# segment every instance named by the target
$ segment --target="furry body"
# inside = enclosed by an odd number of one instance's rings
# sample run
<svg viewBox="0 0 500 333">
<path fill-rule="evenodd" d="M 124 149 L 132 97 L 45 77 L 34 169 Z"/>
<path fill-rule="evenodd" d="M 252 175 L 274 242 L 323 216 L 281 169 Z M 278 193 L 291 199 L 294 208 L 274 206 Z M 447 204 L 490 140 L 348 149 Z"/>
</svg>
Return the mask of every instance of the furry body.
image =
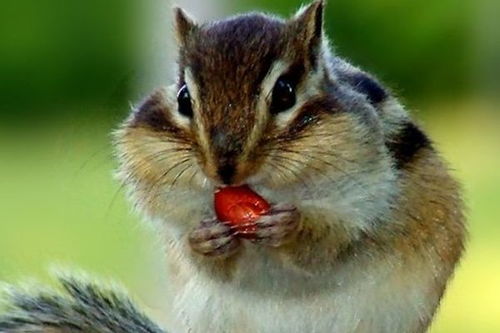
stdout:
<svg viewBox="0 0 500 333">
<path fill-rule="evenodd" d="M 165 241 L 165 252 L 171 292 L 164 299 L 171 307 L 167 317 L 172 332 L 424 332 L 430 324 L 452 272 L 462 253 L 465 231 L 460 189 L 424 132 L 418 127 L 395 97 L 373 77 L 332 54 L 322 30 L 323 1 L 316 1 L 288 21 L 255 13 L 202 25 L 196 24 L 180 10 L 176 11 L 177 34 L 180 48 L 177 84 L 156 91 L 139 106 L 116 133 L 116 143 L 120 165 L 119 175 L 137 209 L 158 227 Z M 257 223 L 257 237 L 251 241 L 243 240 L 220 221 L 213 219 L 213 226 L 203 222 L 213 217 L 213 194 L 217 186 L 247 183 L 258 193 L 277 206 L 284 204 L 294 207 L 296 214 L 264 216 Z M 285 108 L 276 109 L 276 91 L 290 94 Z"/>
<path fill-rule="evenodd" d="M 158 222 L 167 243 L 166 256 L 173 292 L 168 301 L 172 308 L 170 320 L 177 331 L 254 332 L 423 332 L 429 326 L 449 278 L 462 251 L 464 231 L 460 190 L 428 138 L 410 118 L 394 96 L 369 75 L 332 54 L 322 34 L 322 2 L 314 2 L 289 22 L 254 14 L 199 26 L 178 10 L 177 19 L 180 53 L 178 87 L 187 84 L 192 94 L 194 118 L 189 120 L 176 114 L 177 105 L 169 89 L 160 89 L 135 111 L 117 135 L 121 162 L 121 177 L 129 186 L 132 199 L 148 219 Z M 205 218 L 213 216 L 212 196 L 216 183 L 227 179 L 227 163 L 232 167 L 231 183 L 248 183 L 260 194 L 274 203 L 287 203 L 297 207 L 301 217 L 298 231 L 277 247 L 234 240 L 226 256 L 207 258 L 194 253 L 187 241 L 188 234 Z M 270 117 L 268 109 L 271 88 L 279 77 L 297 81 L 297 103 L 289 110 Z M 231 234 L 219 239 L 207 238 L 201 245 L 223 252 Z"/>
<path fill-rule="evenodd" d="M 427 328 L 436 310 L 448 279 L 460 254 L 462 238 L 460 201 L 439 200 L 458 190 L 456 183 L 447 175 L 445 168 L 429 148 L 419 151 L 418 161 L 413 161 L 406 171 L 398 175 L 398 193 L 386 221 L 380 221 L 376 235 L 361 233 L 346 248 L 328 247 L 321 252 L 304 253 L 300 248 L 289 251 L 301 251 L 296 257 L 304 263 L 294 263 L 280 250 L 259 249 L 249 244 L 229 262 L 222 263 L 215 261 L 208 264 L 192 255 L 183 236 L 189 231 L 190 225 L 179 224 L 165 231 L 168 247 L 166 252 L 174 294 L 169 299 L 172 305 L 172 321 L 176 331 L 202 332 L 207 329 L 216 332 L 422 332 Z M 332 193 L 326 190 L 316 193 L 301 189 L 279 192 L 256 188 L 264 196 L 287 202 L 300 202 L 301 211 L 315 221 L 325 222 L 325 228 L 342 229 L 322 216 L 336 216 L 330 211 L 343 211 L 344 206 L 352 206 L 341 194 L 349 188 L 339 189 L 330 184 L 320 184 L 325 188 L 333 188 Z M 185 212 L 175 209 L 179 216 L 185 214 L 194 219 L 201 218 L 206 212 L 202 207 L 210 206 L 210 193 L 186 193 L 173 205 L 191 202 Z M 334 204 L 324 207 L 322 200 L 331 200 Z M 306 244 L 306 251 L 315 249 L 313 244 Z M 373 195 L 383 193 L 384 189 L 382 185 Z M 315 237 L 321 241 L 321 229 Z"/>
</svg>

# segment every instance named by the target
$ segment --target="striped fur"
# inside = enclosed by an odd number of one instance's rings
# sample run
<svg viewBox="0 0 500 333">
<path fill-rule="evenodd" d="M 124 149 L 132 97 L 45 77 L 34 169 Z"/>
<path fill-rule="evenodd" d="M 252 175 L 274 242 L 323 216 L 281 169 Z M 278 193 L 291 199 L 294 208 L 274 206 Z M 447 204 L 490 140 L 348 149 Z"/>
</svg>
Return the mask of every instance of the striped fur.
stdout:
<svg viewBox="0 0 500 333">
<path fill-rule="evenodd" d="M 90 282 L 77 277 L 58 277 L 63 290 L 62 292 L 46 289 L 39 286 L 26 289 L 10 287 L 3 290 L 2 300 L 5 310 L 0 313 L 0 333 L 74 333 L 78 332 L 93 333 L 165 333 L 162 329 L 141 312 L 125 293 L 114 288 L 106 288 L 103 283 Z"/>
<path fill-rule="evenodd" d="M 333 55 L 322 29 L 323 1 L 316 1 L 288 20 L 257 14 L 249 14 L 200 25 L 177 10 L 177 26 L 180 51 L 177 83 L 154 94 L 136 110 L 115 135 L 120 164 L 119 175 L 137 209 L 159 226 L 166 243 L 166 258 L 173 295 L 167 299 L 171 305 L 172 329 L 184 332 L 424 332 L 432 320 L 449 279 L 462 253 L 465 230 L 461 189 L 425 133 L 412 119 L 390 90 L 364 71 Z M 293 204 L 299 209 L 302 217 L 296 239 L 281 247 L 273 249 L 246 242 L 229 258 L 203 258 L 192 252 L 187 241 L 188 235 L 202 220 L 213 216 L 213 190 L 221 183 L 218 170 L 229 163 L 235 174 L 227 183 L 247 183 L 271 202 Z M 270 93 L 277 79 L 290 73 L 297 81 L 297 103 L 291 108 L 275 116 L 269 113 Z M 178 115 L 174 92 L 184 83 L 192 92 L 194 118 L 188 121 Z"/>
</svg>

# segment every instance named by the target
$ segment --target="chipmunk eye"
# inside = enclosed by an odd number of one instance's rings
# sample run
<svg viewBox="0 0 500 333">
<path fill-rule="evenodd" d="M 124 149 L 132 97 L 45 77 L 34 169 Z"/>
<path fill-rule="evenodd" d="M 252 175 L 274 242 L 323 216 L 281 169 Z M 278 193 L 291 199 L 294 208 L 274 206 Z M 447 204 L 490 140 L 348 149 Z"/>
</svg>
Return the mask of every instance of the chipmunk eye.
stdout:
<svg viewBox="0 0 500 333">
<path fill-rule="evenodd" d="M 271 108 L 270 110 L 272 114 L 277 114 L 277 113 L 285 111 L 295 105 L 296 101 L 295 87 L 294 84 L 285 78 L 279 78 L 276 83 L 273 89 L 272 96 Z"/>
<path fill-rule="evenodd" d="M 186 85 L 183 85 L 178 92 L 177 97 L 178 105 L 178 109 L 179 113 L 186 117 L 191 118 L 193 117 L 193 112 L 192 108 L 191 97 L 188 89 Z"/>
</svg>

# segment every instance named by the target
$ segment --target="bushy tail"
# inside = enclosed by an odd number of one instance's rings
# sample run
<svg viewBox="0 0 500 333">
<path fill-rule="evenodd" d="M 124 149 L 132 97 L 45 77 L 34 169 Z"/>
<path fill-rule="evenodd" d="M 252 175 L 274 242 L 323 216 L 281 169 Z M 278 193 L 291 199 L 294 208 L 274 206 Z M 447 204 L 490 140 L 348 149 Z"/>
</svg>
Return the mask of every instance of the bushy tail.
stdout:
<svg viewBox="0 0 500 333">
<path fill-rule="evenodd" d="M 0 309 L 0 332 L 16 333 L 20 332 L 27 333 L 71 333 L 75 332 L 96 333 L 166 333 L 137 308 L 126 294 L 113 288 L 104 288 L 98 283 L 85 281 L 80 278 L 63 276 L 58 278 L 62 286 L 62 292 L 51 290 L 30 289 L 31 291 L 13 287 L 8 287 L 1 296 L 3 305 Z"/>
</svg>

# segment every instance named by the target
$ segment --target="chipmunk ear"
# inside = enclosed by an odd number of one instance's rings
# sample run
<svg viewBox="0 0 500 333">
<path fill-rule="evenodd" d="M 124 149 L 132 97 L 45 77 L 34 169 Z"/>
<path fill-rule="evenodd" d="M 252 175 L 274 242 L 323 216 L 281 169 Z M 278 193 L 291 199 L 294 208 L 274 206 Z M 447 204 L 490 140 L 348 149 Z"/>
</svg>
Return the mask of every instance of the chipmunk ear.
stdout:
<svg viewBox="0 0 500 333">
<path fill-rule="evenodd" d="M 178 7 L 174 8 L 175 23 L 175 27 L 177 40 L 180 45 L 185 45 L 194 32 L 198 29 L 198 27 L 194 19 L 189 15 L 182 9 Z"/>
<path fill-rule="evenodd" d="M 318 0 L 300 9 L 291 21 L 294 27 L 296 34 L 296 42 L 301 43 L 311 62 L 314 68 L 317 62 L 316 60 L 321 48 L 323 32 L 323 14 L 325 2 L 324 0 Z"/>
</svg>

